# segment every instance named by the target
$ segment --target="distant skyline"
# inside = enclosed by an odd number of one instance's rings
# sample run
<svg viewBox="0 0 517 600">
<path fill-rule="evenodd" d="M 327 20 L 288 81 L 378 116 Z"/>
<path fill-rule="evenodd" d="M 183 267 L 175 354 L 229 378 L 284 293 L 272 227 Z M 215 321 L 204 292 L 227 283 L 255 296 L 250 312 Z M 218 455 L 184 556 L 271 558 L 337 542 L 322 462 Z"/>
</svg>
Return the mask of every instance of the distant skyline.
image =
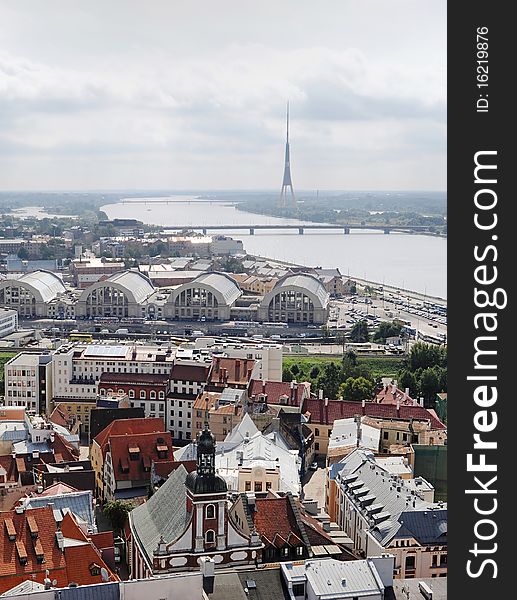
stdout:
<svg viewBox="0 0 517 600">
<path fill-rule="evenodd" d="M 262 1 L 234 0 L 186 2 L 178 0 L 142 2 L 135 0 L 46 0 L 0 4 L 0 176 L 0 190 L 34 190 L 281 190 L 285 142 L 285 105 L 290 102 L 291 167 L 294 190 L 446 190 L 446 0 L 329 0 L 318 4 L 307 0 Z"/>
</svg>

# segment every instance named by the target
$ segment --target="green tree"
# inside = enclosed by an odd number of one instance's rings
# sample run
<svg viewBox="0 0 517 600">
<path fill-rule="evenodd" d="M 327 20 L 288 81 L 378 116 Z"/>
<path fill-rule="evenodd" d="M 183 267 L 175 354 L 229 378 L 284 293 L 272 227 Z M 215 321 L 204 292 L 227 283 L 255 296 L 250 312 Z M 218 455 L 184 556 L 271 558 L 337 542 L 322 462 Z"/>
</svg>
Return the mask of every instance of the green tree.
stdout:
<svg viewBox="0 0 517 600">
<path fill-rule="evenodd" d="M 425 369 L 437 366 L 446 367 L 447 357 L 447 352 L 446 348 L 428 344 L 422 342 L 418 342 L 412 346 L 408 359 L 406 361 L 406 365 L 409 370 L 414 371 L 420 368 Z"/>
<path fill-rule="evenodd" d="M 375 383 L 374 382 L 363 377 L 354 378 L 350 376 L 346 381 L 339 386 L 339 396 L 346 400 L 362 401 L 363 399 L 368 400 L 372 398 L 375 387 Z"/>
<path fill-rule="evenodd" d="M 291 367 L 290 369 L 291 373 L 294 377 L 296 377 L 298 376 L 300 372 L 300 368 L 298 364 L 296 363 L 294 363 Z"/>
<path fill-rule="evenodd" d="M 320 370 L 318 366 L 316 365 L 311 368 L 309 375 L 311 379 L 316 379 L 318 376 L 320 372 Z"/>
<path fill-rule="evenodd" d="M 284 367 L 282 373 L 282 381 L 286 382 L 290 382 L 293 381 L 293 376 L 290 369 L 288 367 Z"/>
<path fill-rule="evenodd" d="M 337 398 L 339 386 L 341 382 L 341 376 L 339 367 L 333 362 L 325 364 L 322 372 L 318 378 L 317 383 L 317 387 L 323 390 L 324 396 L 333 399 Z"/>
<path fill-rule="evenodd" d="M 405 370 L 401 372 L 399 378 L 398 385 L 400 389 L 404 390 L 409 387 L 409 395 L 412 397 L 416 397 L 418 394 L 418 384 L 417 379 L 412 371 Z"/>
<path fill-rule="evenodd" d="M 361 320 L 354 324 L 350 333 L 350 341 L 358 343 L 368 342 L 369 338 L 368 325 L 366 320 Z"/>
<path fill-rule="evenodd" d="M 121 530 L 124 526 L 128 517 L 129 512 L 132 510 L 133 506 L 131 502 L 120 500 L 115 500 L 106 503 L 103 510 L 104 515 L 109 519 L 114 530 Z"/>
<path fill-rule="evenodd" d="M 422 372 L 419 383 L 420 393 L 424 399 L 424 405 L 427 407 L 434 407 L 436 395 L 440 390 L 440 382 L 435 372 L 432 368 L 426 368 Z"/>
<path fill-rule="evenodd" d="M 395 321 L 391 322 L 387 321 L 382 321 L 374 332 L 373 340 L 380 342 L 385 343 L 388 337 L 392 337 L 399 336 L 401 332 L 402 327 L 402 323 L 399 321 Z"/>
</svg>

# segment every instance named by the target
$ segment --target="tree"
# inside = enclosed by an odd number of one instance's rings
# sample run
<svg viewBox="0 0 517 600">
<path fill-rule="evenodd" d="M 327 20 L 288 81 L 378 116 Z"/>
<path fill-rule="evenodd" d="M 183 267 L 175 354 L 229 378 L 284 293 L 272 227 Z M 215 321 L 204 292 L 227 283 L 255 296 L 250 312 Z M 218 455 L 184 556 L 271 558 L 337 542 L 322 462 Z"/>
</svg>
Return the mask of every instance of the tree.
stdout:
<svg viewBox="0 0 517 600">
<path fill-rule="evenodd" d="M 398 385 L 399 385 L 400 389 L 404 390 L 409 387 L 409 395 L 412 397 L 416 397 L 418 394 L 418 384 L 417 379 L 412 371 L 405 370 L 400 373 Z"/>
<path fill-rule="evenodd" d="M 290 370 L 292 375 L 295 377 L 300 373 L 300 368 L 298 364 L 296 363 L 295 363 L 291 366 Z"/>
<path fill-rule="evenodd" d="M 366 320 L 361 320 L 354 324 L 350 333 L 350 338 L 352 342 L 360 343 L 369 341 L 368 325 Z"/>
<path fill-rule="evenodd" d="M 109 520 L 114 530 L 121 530 L 124 526 L 128 517 L 129 512 L 131 511 L 133 507 L 131 502 L 120 500 L 115 500 L 106 503 L 103 510 L 104 514 Z"/>
<path fill-rule="evenodd" d="M 316 379 L 318 376 L 320 372 L 320 368 L 316 365 L 311 368 L 309 375 L 311 379 Z"/>
<path fill-rule="evenodd" d="M 421 342 L 417 342 L 411 349 L 408 359 L 406 361 L 406 367 L 413 372 L 420 368 L 425 369 L 437 366 L 446 367 L 447 359 L 447 352 L 446 348 L 428 344 Z"/>
<path fill-rule="evenodd" d="M 333 399 L 337 398 L 339 386 L 341 382 L 341 376 L 339 367 L 333 362 L 331 362 L 326 364 L 322 372 L 318 378 L 317 383 L 318 388 L 322 389 L 325 397 Z"/>
<path fill-rule="evenodd" d="M 27 260 L 29 257 L 29 253 L 28 251 L 24 246 L 20 247 L 17 254 L 20 260 Z"/>
<path fill-rule="evenodd" d="M 424 405 L 427 407 L 434 407 L 434 404 L 436 395 L 440 390 L 440 382 L 435 372 L 432 368 L 428 368 L 423 370 L 420 378 L 419 385 L 421 395 L 424 397 Z"/>
<path fill-rule="evenodd" d="M 402 327 L 402 323 L 399 321 L 395 321 L 391 322 L 387 321 L 382 321 L 374 332 L 373 340 L 385 343 L 387 338 L 391 337 L 395 337 L 400 335 Z"/>
<path fill-rule="evenodd" d="M 375 386 L 374 382 L 363 377 L 354 378 L 350 376 L 346 381 L 339 386 L 339 394 L 343 399 L 348 400 L 362 401 L 363 399 L 368 400 L 372 397 Z"/>
<path fill-rule="evenodd" d="M 284 367 L 282 373 L 282 381 L 285 382 L 289 382 L 293 381 L 293 376 L 290 369 L 288 367 Z"/>
</svg>

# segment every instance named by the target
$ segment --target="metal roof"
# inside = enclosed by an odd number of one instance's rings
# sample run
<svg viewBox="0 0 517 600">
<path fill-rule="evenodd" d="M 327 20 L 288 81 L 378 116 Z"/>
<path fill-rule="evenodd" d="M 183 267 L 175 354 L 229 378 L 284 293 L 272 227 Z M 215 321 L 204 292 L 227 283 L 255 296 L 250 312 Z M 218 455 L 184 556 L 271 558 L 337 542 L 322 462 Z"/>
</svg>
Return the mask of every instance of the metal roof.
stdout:
<svg viewBox="0 0 517 600">
<path fill-rule="evenodd" d="M 1 283 L 5 285 L 7 284 L 11 285 L 16 283 L 23 286 L 27 285 L 37 292 L 41 297 L 41 301 L 45 302 L 49 302 L 56 298 L 59 294 L 65 293 L 65 287 L 60 277 L 49 271 L 40 270 L 25 274 L 18 278 L 9 278 Z"/>
<path fill-rule="evenodd" d="M 119 273 L 116 273 L 100 283 L 106 286 L 115 283 L 125 288 L 133 297 L 135 302 L 140 303 L 147 299 L 150 295 L 154 293 L 155 289 L 149 279 L 143 274 L 137 271 L 130 270 Z"/>
<path fill-rule="evenodd" d="M 201 285 L 211 287 L 222 295 L 227 305 L 231 305 L 241 296 L 242 292 L 238 284 L 228 275 L 216 272 L 210 272 L 208 273 L 203 273 L 192 282 L 185 285 L 203 284 Z"/>
<path fill-rule="evenodd" d="M 91 490 L 87 490 L 52 496 L 34 497 L 29 497 L 23 500 L 24 504 L 26 508 L 35 508 L 44 507 L 53 503 L 53 511 L 60 511 L 63 516 L 68 510 L 78 517 L 81 521 L 87 523 L 92 529 L 96 529 L 94 513 L 93 512 L 93 499 Z"/>
<path fill-rule="evenodd" d="M 149 500 L 134 509 L 130 514 L 130 523 L 132 531 L 139 542 L 148 559 L 152 563 L 154 550 L 158 547 L 158 542 L 162 536 L 167 543 L 173 542 L 184 530 L 190 518 L 190 513 L 187 514 L 185 496 L 185 480 L 188 473 L 182 464 L 176 470 L 172 472 L 163 484 Z"/>
<path fill-rule="evenodd" d="M 279 280 L 271 292 L 276 294 L 280 289 L 289 287 L 300 288 L 309 292 L 318 299 L 322 307 L 326 307 L 329 300 L 329 294 L 321 282 L 313 276 L 306 274 L 297 274 L 293 275 L 289 275 Z"/>
</svg>

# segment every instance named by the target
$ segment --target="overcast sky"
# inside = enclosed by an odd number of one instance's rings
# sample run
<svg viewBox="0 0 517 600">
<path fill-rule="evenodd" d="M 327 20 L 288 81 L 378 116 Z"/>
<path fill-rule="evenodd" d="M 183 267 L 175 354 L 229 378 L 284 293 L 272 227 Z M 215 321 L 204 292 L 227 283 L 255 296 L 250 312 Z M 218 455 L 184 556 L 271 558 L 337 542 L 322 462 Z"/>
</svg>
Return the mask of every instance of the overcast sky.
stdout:
<svg viewBox="0 0 517 600">
<path fill-rule="evenodd" d="M 294 189 L 356 189 L 445 190 L 446 182 L 446 0 L 60 0 L 2 0 L 0 4 L 0 189 L 277 189 L 281 185 L 285 136 L 285 103 L 291 100 L 291 160 Z"/>
</svg>

